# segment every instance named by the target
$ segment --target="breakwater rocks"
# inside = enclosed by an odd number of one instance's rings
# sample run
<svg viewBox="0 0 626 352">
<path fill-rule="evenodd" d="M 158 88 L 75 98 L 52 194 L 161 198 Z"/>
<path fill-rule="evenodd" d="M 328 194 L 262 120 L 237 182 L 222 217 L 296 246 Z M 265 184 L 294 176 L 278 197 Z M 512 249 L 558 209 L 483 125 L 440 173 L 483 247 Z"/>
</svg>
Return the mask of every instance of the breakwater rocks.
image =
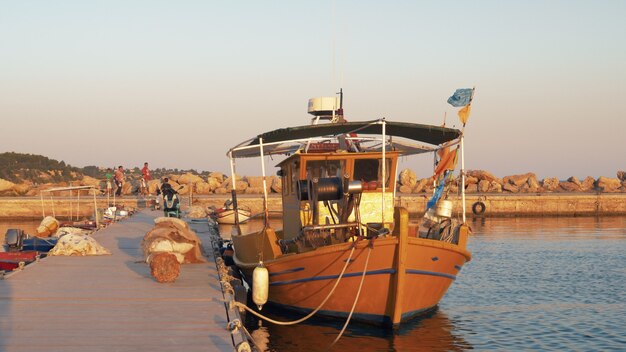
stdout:
<svg viewBox="0 0 626 352">
<path fill-rule="evenodd" d="M 602 176 L 597 179 L 589 176 L 582 180 L 573 176 L 564 181 L 555 178 L 546 178 L 540 181 L 534 173 L 512 175 L 499 178 L 487 171 L 481 170 L 467 170 L 466 175 L 466 193 L 503 193 L 507 194 L 532 193 L 536 194 L 573 192 L 580 193 L 626 193 L 626 171 L 618 171 L 616 179 Z M 402 193 L 433 193 L 433 178 L 418 179 L 413 171 L 409 169 L 405 169 L 400 173 L 398 191 Z M 461 181 L 457 178 L 450 178 L 445 181 L 449 184 L 451 193 L 457 192 Z"/>
<path fill-rule="evenodd" d="M 546 193 L 626 193 L 626 171 L 618 171 L 616 178 L 601 176 L 596 179 L 590 176 L 580 180 L 573 176 L 564 181 L 554 177 L 538 180 L 534 173 L 511 175 L 500 178 L 487 171 L 481 170 L 467 170 L 466 175 L 466 193 L 497 193 L 510 194 L 533 193 L 539 194 Z M 192 193 L 196 195 L 229 194 L 232 188 L 232 179 L 219 172 L 212 172 L 206 178 L 190 173 L 169 175 L 169 182 L 182 196 Z M 85 176 L 81 180 L 70 183 L 65 182 L 57 183 L 36 184 L 25 182 L 17 184 L 0 178 L 0 196 L 38 196 L 41 190 L 65 186 L 95 186 L 103 192 L 106 190 L 106 181 Z M 399 173 L 397 185 L 398 192 L 409 194 L 431 194 L 433 190 L 433 177 L 418 179 L 414 171 L 406 169 Z M 238 176 L 236 182 L 236 189 L 239 194 L 263 194 L 263 178 L 259 176 Z M 122 194 L 127 195 L 137 194 L 140 189 L 140 179 L 136 176 L 126 180 L 122 188 Z M 266 186 L 268 193 L 280 194 L 282 190 L 281 181 L 278 176 L 267 176 L 266 181 Z M 446 181 L 450 188 L 451 193 L 457 193 L 460 182 L 458 178 L 450 177 Z M 147 183 L 150 194 L 155 194 L 157 189 L 161 184 L 161 180 L 152 180 Z"/>
</svg>

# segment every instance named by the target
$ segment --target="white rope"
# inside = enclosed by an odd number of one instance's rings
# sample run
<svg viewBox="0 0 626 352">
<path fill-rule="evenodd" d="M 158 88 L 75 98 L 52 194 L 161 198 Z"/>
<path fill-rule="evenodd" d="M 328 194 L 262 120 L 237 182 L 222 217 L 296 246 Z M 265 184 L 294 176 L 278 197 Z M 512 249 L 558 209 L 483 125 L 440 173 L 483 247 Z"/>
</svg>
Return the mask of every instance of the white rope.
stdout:
<svg viewBox="0 0 626 352">
<path fill-rule="evenodd" d="M 278 325 L 294 325 L 302 322 L 308 319 L 318 312 L 332 295 L 342 278 L 354 252 L 356 247 L 356 243 L 352 248 L 350 255 L 345 264 L 331 291 L 318 307 L 313 311 L 306 316 L 300 319 L 293 321 L 287 322 L 283 322 L 272 319 L 261 314 L 257 312 L 250 308 L 246 305 L 236 301 L 233 301 L 233 304 L 238 307 L 242 308 L 246 310 L 259 318 Z"/>
<path fill-rule="evenodd" d="M 339 334 L 335 339 L 330 346 L 330 347 L 334 346 L 337 341 L 341 338 L 350 321 L 354 311 L 360 295 L 364 281 L 365 276 L 367 271 L 368 264 L 371 252 L 372 247 L 368 247 L 368 253 L 365 264 L 360 284 L 352 307 L 348 317 L 342 329 Z"/>
</svg>

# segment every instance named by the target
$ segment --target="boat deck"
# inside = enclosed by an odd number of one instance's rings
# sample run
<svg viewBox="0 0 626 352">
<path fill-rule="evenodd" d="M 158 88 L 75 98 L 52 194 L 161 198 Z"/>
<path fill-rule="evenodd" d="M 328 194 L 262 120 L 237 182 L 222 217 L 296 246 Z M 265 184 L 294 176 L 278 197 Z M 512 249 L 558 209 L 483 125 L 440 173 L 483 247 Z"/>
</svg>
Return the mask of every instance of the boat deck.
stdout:
<svg viewBox="0 0 626 352">
<path fill-rule="evenodd" d="M 148 265 L 144 263 L 140 247 L 141 239 L 153 225 L 153 219 L 163 212 L 144 210 L 129 218 L 94 233 L 94 238 L 113 254 L 108 256 L 68 257 L 49 257 L 27 266 L 21 271 L 12 273 L 0 281 L 0 351 L 30 351 L 34 350 L 61 351 L 233 351 L 233 339 L 226 327 L 228 320 L 214 259 L 208 257 L 206 263 L 182 265 L 179 279 L 170 284 L 159 284 L 151 277 Z M 205 223 L 196 225 L 196 230 L 206 248 L 211 247 L 207 235 L 208 227 Z"/>
</svg>

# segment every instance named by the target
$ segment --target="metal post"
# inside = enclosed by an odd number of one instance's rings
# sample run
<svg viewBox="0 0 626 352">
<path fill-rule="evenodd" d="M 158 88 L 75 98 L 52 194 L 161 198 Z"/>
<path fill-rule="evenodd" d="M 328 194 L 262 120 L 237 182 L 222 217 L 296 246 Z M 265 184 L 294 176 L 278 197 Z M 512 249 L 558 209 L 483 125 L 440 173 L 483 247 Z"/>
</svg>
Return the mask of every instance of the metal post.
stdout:
<svg viewBox="0 0 626 352">
<path fill-rule="evenodd" d="M 461 173 L 462 193 L 461 191 L 462 197 L 462 215 L 463 223 L 467 222 L 466 221 L 466 214 L 465 193 L 465 175 L 464 154 L 464 136 L 465 135 L 461 134 L 461 139 L 460 143 L 461 151 Z"/>
<path fill-rule="evenodd" d="M 386 123 L 384 117 L 382 120 L 382 139 L 383 137 L 382 144 L 382 209 L 381 213 L 382 215 L 382 219 L 381 223 L 382 223 L 384 228 L 385 218 L 385 201 L 386 179 Z"/>
<path fill-rule="evenodd" d="M 268 227 L 268 216 L 269 218 L 268 209 L 268 199 L 266 179 L 265 165 L 264 161 L 263 138 L 259 136 L 259 146 L 261 159 L 262 173 L 263 186 L 264 198 L 264 227 Z"/>
</svg>

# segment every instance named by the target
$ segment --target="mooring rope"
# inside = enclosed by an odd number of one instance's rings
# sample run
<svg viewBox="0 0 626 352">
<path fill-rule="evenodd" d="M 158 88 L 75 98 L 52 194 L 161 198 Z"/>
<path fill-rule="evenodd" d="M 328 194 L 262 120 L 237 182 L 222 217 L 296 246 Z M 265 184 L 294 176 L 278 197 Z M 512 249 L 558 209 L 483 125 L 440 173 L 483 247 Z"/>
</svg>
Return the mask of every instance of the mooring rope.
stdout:
<svg viewBox="0 0 626 352">
<path fill-rule="evenodd" d="M 233 304 L 238 307 L 246 310 L 259 318 L 278 325 L 294 325 L 305 321 L 317 313 L 324 305 L 334 292 L 342 278 L 351 259 L 356 247 L 356 242 L 352 247 L 349 257 L 346 261 L 343 268 L 332 289 L 327 296 L 316 309 L 304 317 L 294 321 L 284 322 L 275 320 L 261 314 L 257 312 L 250 308 L 246 305 L 236 301 L 232 301 Z M 369 252 L 368 254 L 368 260 L 369 258 Z"/>
<path fill-rule="evenodd" d="M 354 311 L 360 295 L 364 281 L 372 248 L 370 245 L 368 249 L 368 254 L 366 260 L 365 265 L 359 287 L 354 301 L 351 310 L 345 323 L 342 329 L 338 335 L 335 339 L 331 344 L 330 347 L 333 347 L 337 341 L 341 338 L 347 327 L 350 321 Z"/>
</svg>

